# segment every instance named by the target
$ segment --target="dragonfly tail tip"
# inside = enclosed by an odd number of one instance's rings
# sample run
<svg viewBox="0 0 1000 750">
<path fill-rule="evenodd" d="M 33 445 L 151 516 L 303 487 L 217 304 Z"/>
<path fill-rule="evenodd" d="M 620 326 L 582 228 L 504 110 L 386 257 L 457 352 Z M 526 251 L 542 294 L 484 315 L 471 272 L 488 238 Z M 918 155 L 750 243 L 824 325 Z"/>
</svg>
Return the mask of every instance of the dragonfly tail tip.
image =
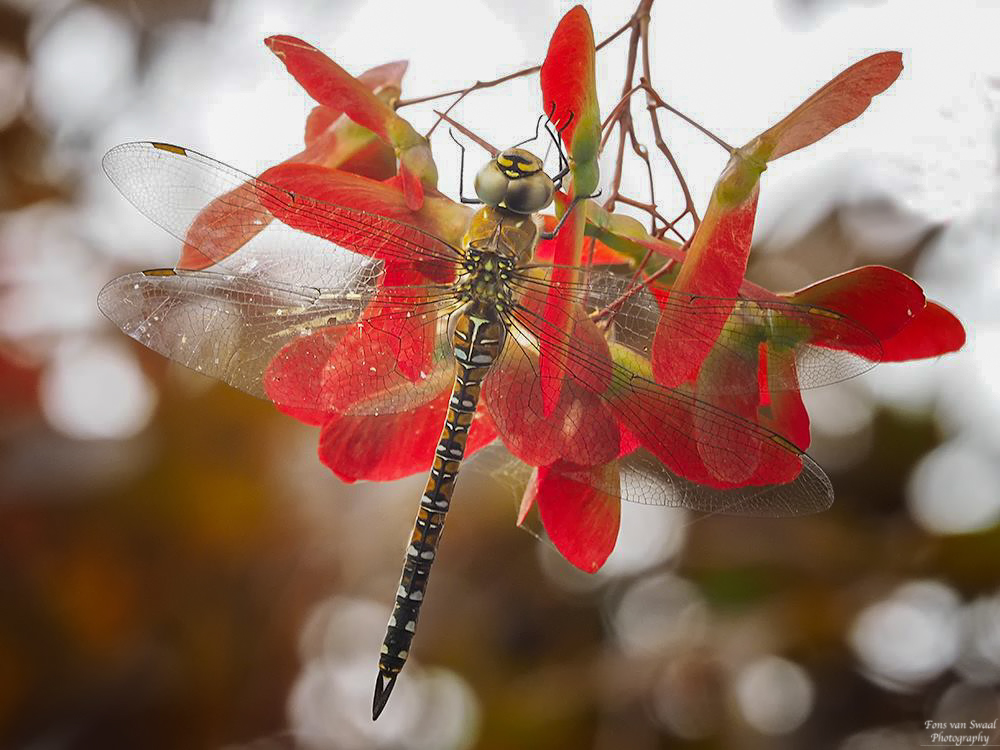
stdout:
<svg viewBox="0 0 1000 750">
<path fill-rule="evenodd" d="M 373 721 L 377 720 L 385 707 L 397 679 L 397 675 L 387 675 L 380 671 L 375 684 L 372 715 Z"/>
</svg>

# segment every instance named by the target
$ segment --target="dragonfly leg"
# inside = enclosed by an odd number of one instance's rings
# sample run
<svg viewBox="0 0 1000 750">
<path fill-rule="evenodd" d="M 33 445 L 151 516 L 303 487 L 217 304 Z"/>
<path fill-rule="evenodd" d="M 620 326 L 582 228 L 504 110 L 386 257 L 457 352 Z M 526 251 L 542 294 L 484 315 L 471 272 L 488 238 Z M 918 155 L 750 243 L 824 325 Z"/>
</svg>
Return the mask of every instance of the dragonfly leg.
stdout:
<svg viewBox="0 0 1000 750">
<path fill-rule="evenodd" d="M 472 204 L 476 205 L 484 203 L 477 198 L 468 198 L 464 196 L 464 169 L 465 147 L 456 138 L 452 129 L 449 129 L 449 134 L 452 139 L 460 149 L 460 168 L 459 191 L 460 201 L 464 204 Z"/>
</svg>

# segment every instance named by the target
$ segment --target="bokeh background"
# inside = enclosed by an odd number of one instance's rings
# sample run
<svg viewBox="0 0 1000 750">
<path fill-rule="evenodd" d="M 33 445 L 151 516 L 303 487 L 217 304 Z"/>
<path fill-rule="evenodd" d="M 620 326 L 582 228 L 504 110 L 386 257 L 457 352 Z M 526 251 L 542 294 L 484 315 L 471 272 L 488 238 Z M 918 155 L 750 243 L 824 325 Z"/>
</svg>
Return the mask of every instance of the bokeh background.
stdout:
<svg viewBox="0 0 1000 750">
<path fill-rule="evenodd" d="M 670 102 L 736 144 L 761 131 L 850 63 L 882 48 L 904 51 L 904 75 L 858 122 L 773 165 L 765 176 L 750 278 L 774 289 L 792 289 L 860 264 L 881 262 L 909 273 L 965 322 L 970 338 L 963 352 L 933 361 L 884 366 L 853 381 L 809 393 L 815 457 L 832 477 L 838 501 L 828 513 L 795 520 L 700 518 L 679 510 L 627 506 L 618 550 L 596 577 L 574 571 L 550 548 L 514 528 L 511 490 L 484 472 L 464 474 L 411 662 L 378 724 L 369 715 L 376 659 L 422 477 L 386 485 L 341 485 L 315 459 L 316 433 L 249 397 L 173 366 L 130 341 L 101 317 L 94 302 L 101 285 L 119 273 L 172 263 L 177 245 L 116 194 L 100 170 L 100 156 L 119 141 L 153 139 L 182 143 L 253 173 L 299 150 L 309 100 L 260 41 L 271 33 L 299 34 L 356 73 L 388 60 L 410 59 L 403 97 L 451 89 L 537 63 L 566 4 L 546 0 L 393 2 L 237 0 L 1 0 L 0 5 L 0 748 L 492 748 L 909 748 L 931 743 L 924 721 L 992 721 L 1000 717 L 1000 385 L 1000 251 L 1000 58 L 994 41 L 1000 15 L 994 3 L 824 0 L 743 3 L 657 2 L 652 30 L 655 83 Z M 500 146 L 530 135 L 540 106 L 535 77 L 469 97 L 454 114 Z M 726 158 L 717 146 L 675 119 L 664 128 L 702 207 Z M 606 112 L 621 87 L 624 39 L 600 53 L 599 85 Z M 629 3 L 589 2 L 599 40 L 626 21 Z M 439 131 L 433 141 L 445 191 L 457 192 L 457 149 Z M 429 105 L 403 111 L 422 130 L 434 120 Z M 666 205 L 677 198 L 665 163 L 657 182 Z M 635 165 L 624 184 L 642 196 L 642 170 Z"/>
</svg>

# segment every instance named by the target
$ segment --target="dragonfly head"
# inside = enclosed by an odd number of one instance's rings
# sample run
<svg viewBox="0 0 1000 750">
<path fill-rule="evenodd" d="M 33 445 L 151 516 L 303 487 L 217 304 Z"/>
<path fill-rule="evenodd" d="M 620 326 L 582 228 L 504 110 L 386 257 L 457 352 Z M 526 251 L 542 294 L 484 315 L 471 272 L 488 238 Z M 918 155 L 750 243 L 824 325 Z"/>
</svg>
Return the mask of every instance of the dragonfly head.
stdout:
<svg viewBox="0 0 1000 750">
<path fill-rule="evenodd" d="M 475 189 L 478 197 L 486 205 L 505 208 L 516 213 L 533 214 L 546 208 L 553 200 L 555 189 L 553 181 L 544 171 L 542 161 L 529 151 L 519 148 L 511 148 L 500 153 L 480 170 L 475 179 Z"/>
</svg>

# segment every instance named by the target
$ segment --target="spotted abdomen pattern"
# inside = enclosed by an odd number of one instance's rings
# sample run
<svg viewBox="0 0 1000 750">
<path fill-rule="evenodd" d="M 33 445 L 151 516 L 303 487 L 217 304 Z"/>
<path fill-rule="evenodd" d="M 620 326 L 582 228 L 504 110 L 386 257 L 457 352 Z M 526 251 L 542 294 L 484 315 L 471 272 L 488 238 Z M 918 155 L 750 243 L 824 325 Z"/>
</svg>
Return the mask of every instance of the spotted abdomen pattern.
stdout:
<svg viewBox="0 0 1000 750">
<path fill-rule="evenodd" d="M 379 676 L 372 712 L 377 717 L 385 703 L 396 679 L 408 656 L 430 571 L 434 561 L 480 395 L 482 381 L 501 350 L 506 331 L 493 307 L 473 302 L 458 318 L 453 337 L 456 374 L 447 416 L 407 549 L 401 579 L 379 659 Z"/>
</svg>

